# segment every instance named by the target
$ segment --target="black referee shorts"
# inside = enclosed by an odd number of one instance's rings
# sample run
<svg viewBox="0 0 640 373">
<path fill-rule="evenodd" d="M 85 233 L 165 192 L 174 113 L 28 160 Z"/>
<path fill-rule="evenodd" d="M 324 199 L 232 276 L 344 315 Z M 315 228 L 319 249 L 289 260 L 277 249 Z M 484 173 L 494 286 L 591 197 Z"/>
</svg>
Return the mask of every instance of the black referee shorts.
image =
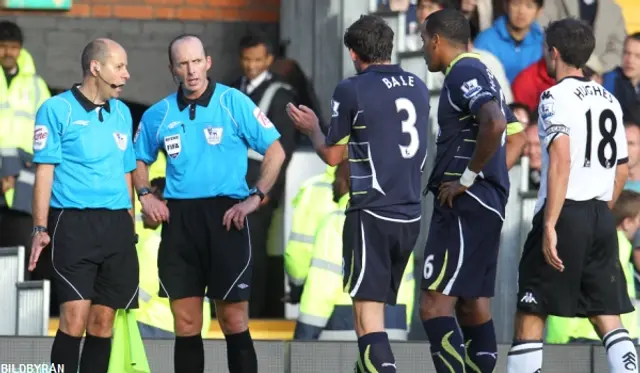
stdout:
<svg viewBox="0 0 640 373">
<path fill-rule="evenodd" d="M 168 207 L 170 214 L 169 221 L 163 224 L 162 237 L 158 255 L 158 264 L 160 284 L 160 296 L 175 299 L 191 297 L 202 297 L 206 294 L 211 300 L 244 301 L 249 300 L 252 266 L 251 244 L 248 224 L 245 220 L 245 229 L 237 230 L 233 224 L 229 232 L 223 225 L 223 217 L 226 211 L 241 201 L 225 197 L 182 200 L 168 200 Z"/>
<path fill-rule="evenodd" d="M 634 311 L 628 295 L 625 278 L 620 263 L 616 224 L 612 213 L 605 202 L 596 200 L 582 201 L 566 200 L 555 227 L 557 238 L 557 252 L 565 267 L 564 272 L 559 272 L 546 263 L 542 250 L 544 230 L 543 225 L 544 208 L 533 217 L 533 226 L 526 240 L 519 268 L 519 289 L 517 303 L 518 310 L 534 314 L 570 317 L 584 317 L 602 315 L 619 315 Z"/>
<path fill-rule="evenodd" d="M 127 210 L 88 209 L 51 209 L 49 216 L 49 227 L 51 234 L 51 253 L 53 268 L 52 278 L 60 303 L 77 300 L 91 300 L 93 305 L 102 305 L 115 309 L 133 309 L 138 308 L 139 269 L 134 236 L 134 224 Z"/>
</svg>

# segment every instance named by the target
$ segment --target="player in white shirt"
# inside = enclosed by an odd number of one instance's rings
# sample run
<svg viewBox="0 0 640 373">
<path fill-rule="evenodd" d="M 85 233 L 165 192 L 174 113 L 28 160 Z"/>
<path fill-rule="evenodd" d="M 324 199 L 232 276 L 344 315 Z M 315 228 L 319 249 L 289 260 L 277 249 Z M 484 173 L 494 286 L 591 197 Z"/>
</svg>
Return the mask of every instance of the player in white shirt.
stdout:
<svg viewBox="0 0 640 373">
<path fill-rule="evenodd" d="M 620 193 L 628 174 L 626 138 L 620 105 L 616 99 L 600 85 L 583 77 L 582 69 L 596 45 L 592 29 L 580 20 L 564 19 L 550 24 L 546 30 L 545 55 L 549 74 L 559 83 L 542 93 L 539 108 L 539 134 L 543 148 L 542 180 L 532 228 L 526 240 L 519 268 L 519 287 L 514 341 L 508 357 L 508 373 L 539 373 L 542 368 L 543 329 L 547 316 L 586 317 L 593 323 L 607 351 L 609 368 L 612 373 L 638 372 L 636 351 L 627 331 L 622 326 L 619 315 L 633 311 L 626 289 L 625 279 L 619 263 L 616 224 L 610 209 Z"/>
</svg>

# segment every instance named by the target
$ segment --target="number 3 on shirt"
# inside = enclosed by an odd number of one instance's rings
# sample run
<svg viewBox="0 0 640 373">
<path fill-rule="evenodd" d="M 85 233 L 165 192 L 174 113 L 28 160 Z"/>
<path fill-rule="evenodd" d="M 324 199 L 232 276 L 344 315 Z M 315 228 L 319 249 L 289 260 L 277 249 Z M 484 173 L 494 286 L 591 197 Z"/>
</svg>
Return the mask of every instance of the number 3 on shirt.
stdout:
<svg viewBox="0 0 640 373">
<path fill-rule="evenodd" d="M 394 101 L 398 113 L 405 111 L 408 119 L 401 121 L 401 131 L 408 134 L 410 138 L 408 146 L 398 145 L 403 158 L 410 159 L 415 156 L 419 148 L 420 141 L 418 132 L 415 126 L 417 118 L 415 106 L 411 101 L 406 98 L 399 98 Z"/>
</svg>

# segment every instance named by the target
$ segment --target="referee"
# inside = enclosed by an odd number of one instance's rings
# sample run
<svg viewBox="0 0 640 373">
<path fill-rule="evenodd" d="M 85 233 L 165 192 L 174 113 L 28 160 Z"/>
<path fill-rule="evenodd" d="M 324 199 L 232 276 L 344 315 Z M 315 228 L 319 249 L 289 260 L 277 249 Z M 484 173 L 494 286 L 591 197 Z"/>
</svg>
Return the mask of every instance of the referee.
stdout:
<svg viewBox="0 0 640 373">
<path fill-rule="evenodd" d="M 181 35 L 169 44 L 170 69 L 174 79 L 180 84 L 178 90 L 152 106 L 144 113 L 134 141 L 137 159 L 134 181 L 143 212 L 152 219 L 164 222 L 158 260 L 161 295 L 169 297 L 175 325 L 174 367 L 177 373 L 204 373 L 204 350 L 201 336 L 203 301 L 204 295 L 215 302 L 218 320 L 227 342 L 228 365 L 230 373 L 258 373 L 257 359 L 248 327 L 248 301 L 250 293 L 252 257 L 247 215 L 255 211 L 276 180 L 285 157 L 284 151 L 278 140 L 280 136 L 272 123 L 249 98 L 239 91 L 207 79 L 207 72 L 211 66 L 211 57 L 207 55 L 200 39 L 192 35 Z M 167 154 L 167 164 L 165 194 L 166 206 L 151 193 L 149 188 L 148 165 L 154 163 L 159 149 Z M 246 179 L 249 147 L 263 155 L 261 177 L 250 191 Z"/>
<path fill-rule="evenodd" d="M 37 166 L 35 181 L 33 207 L 34 228 L 29 270 L 34 270 L 42 250 L 50 243 L 53 268 L 52 278 L 60 304 L 60 324 L 52 347 L 51 358 L 53 364 L 64 364 L 66 371 L 77 372 L 80 342 L 86 330 L 86 334 L 80 365 L 80 373 L 107 373 L 115 309 L 137 308 L 138 270 L 132 209 L 133 190 L 131 173 L 136 165 L 132 141 L 132 120 L 129 108 L 117 98 L 129 77 L 126 52 L 118 43 L 107 39 L 96 39 L 88 44 L 82 52 L 81 62 L 84 76 L 81 84 L 45 101 L 37 112 L 34 139 L 34 162 Z"/>
</svg>

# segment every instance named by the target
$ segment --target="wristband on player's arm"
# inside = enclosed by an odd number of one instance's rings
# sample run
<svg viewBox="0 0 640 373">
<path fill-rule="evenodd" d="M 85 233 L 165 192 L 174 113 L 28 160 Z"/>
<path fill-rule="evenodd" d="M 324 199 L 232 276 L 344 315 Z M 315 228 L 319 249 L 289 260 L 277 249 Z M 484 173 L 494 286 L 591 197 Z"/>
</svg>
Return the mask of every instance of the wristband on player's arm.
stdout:
<svg viewBox="0 0 640 373">
<path fill-rule="evenodd" d="M 476 178 L 478 174 L 472 171 L 468 168 L 466 168 L 460 179 L 460 184 L 468 188 L 474 183 Z"/>
</svg>

